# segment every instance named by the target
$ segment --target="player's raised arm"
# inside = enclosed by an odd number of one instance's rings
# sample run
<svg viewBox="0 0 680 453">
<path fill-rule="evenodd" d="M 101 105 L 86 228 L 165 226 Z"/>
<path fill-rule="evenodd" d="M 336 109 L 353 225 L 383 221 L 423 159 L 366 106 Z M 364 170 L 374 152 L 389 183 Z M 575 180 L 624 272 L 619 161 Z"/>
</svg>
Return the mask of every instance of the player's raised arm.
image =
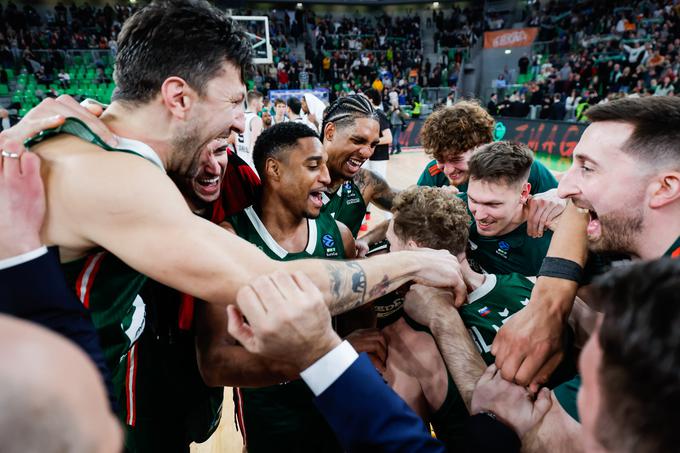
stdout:
<svg viewBox="0 0 680 453">
<path fill-rule="evenodd" d="M 579 284 L 574 280 L 545 275 L 539 277 L 532 292 L 530 303 L 500 329 L 492 346 L 492 352 L 496 357 L 496 363 L 504 378 L 525 385 L 542 383 L 546 381 L 562 359 L 562 333 L 573 304 Z M 569 204 L 552 239 L 546 259 L 556 257 L 571 261 L 573 265 L 583 267 L 587 257 L 587 246 L 586 227 L 589 215 Z"/>
<path fill-rule="evenodd" d="M 51 156 L 43 156 L 48 162 L 48 217 L 44 232 L 45 240 L 68 248 L 86 250 L 98 245 L 108 250 L 135 269 L 157 281 L 210 302 L 232 303 L 239 288 L 263 273 L 269 273 L 281 268 L 304 271 L 319 287 L 334 313 L 344 312 L 391 291 L 411 279 L 434 286 L 453 287 L 462 298 L 465 290 L 456 259 L 448 253 L 439 251 L 405 252 L 358 262 L 336 262 L 309 260 L 281 263 L 269 259 L 253 245 L 192 214 L 175 185 L 157 168 L 138 157 L 120 153 L 105 154 L 73 138 L 63 137 L 49 142 L 61 146 L 83 146 L 83 152 L 78 159 L 61 159 L 50 164 L 50 160 L 58 150 L 52 145 Z M 71 176 L 75 172 L 81 176 L 77 182 Z M 127 190 L 119 190 L 122 184 Z"/>
</svg>

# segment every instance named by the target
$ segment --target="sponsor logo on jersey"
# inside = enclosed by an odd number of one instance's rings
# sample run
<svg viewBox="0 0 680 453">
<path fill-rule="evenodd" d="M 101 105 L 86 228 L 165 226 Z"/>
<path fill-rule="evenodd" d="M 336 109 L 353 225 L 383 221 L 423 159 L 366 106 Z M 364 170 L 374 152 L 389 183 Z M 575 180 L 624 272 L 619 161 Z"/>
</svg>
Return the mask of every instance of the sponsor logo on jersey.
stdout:
<svg viewBox="0 0 680 453">
<path fill-rule="evenodd" d="M 510 249 L 510 245 L 505 241 L 502 240 L 498 242 L 498 249 L 496 250 L 496 254 L 506 259 L 508 258 L 508 253 Z"/>
<path fill-rule="evenodd" d="M 491 310 L 487 307 L 489 306 L 484 306 L 483 308 L 479 309 L 478 310 L 479 315 L 483 317 L 484 317 L 488 316 L 491 312 Z"/>
<path fill-rule="evenodd" d="M 326 248 L 334 247 L 335 243 L 335 241 L 332 235 L 330 234 L 326 234 L 322 236 L 322 242 Z"/>
</svg>

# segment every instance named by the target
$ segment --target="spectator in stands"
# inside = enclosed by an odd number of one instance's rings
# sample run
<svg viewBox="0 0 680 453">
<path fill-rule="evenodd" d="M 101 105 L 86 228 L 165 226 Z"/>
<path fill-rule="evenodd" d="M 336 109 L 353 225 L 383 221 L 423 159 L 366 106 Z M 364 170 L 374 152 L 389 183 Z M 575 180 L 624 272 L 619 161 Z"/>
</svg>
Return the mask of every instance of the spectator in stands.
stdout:
<svg viewBox="0 0 680 453">
<path fill-rule="evenodd" d="M 565 119 L 566 113 L 566 103 L 561 94 L 560 93 L 556 93 L 553 98 L 553 102 L 551 107 L 550 116 L 550 120 L 557 120 L 561 121 Z"/>
<path fill-rule="evenodd" d="M 487 111 L 488 111 L 490 115 L 495 116 L 498 114 L 498 107 L 497 102 L 498 98 L 496 93 L 492 93 L 490 97 L 490 99 L 487 105 Z"/>
<path fill-rule="evenodd" d="M 530 61 L 528 56 L 529 55 L 525 53 L 518 61 L 519 74 L 522 75 L 526 75 L 528 72 Z"/>
</svg>

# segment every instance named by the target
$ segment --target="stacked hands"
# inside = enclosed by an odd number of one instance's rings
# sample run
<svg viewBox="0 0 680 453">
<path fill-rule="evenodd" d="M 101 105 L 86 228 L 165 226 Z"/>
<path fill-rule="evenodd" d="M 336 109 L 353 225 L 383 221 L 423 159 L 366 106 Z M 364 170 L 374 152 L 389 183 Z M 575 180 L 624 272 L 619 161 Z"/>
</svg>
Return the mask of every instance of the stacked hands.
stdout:
<svg viewBox="0 0 680 453">
<path fill-rule="evenodd" d="M 331 326 L 331 316 L 320 291 L 304 273 L 289 274 L 278 272 L 271 275 L 261 276 L 240 290 L 237 296 L 237 304 L 228 306 L 229 321 L 228 332 L 249 351 L 272 359 L 288 361 L 302 371 L 310 366 L 341 343 L 341 339 Z M 551 407 L 550 393 L 545 387 L 536 393 L 524 386 L 515 384 L 503 378 L 496 365 L 490 365 L 477 383 L 472 399 L 471 414 L 491 413 L 507 425 L 513 428 L 520 438 L 537 424 Z M 407 314 L 417 322 L 430 327 L 439 320 L 459 316 L 456 310 L 466 299 L 456 298 L 451 290 L 415 284 L 406 295 L 404 306 Z M 379 371 L 384 371 L 387 347 L 384 337 L 377 329 L 365 329 L 354 333 L 347 338 L 358 352 L 367 352 Z M 455 281 L 462 281 L 456 271 Z"/>
<path fill-rule="evenodd" d="M 277 273 L 260 276 L 238 292 L 237 304 L 228 306 L 228 332 L 250 352 L 289 362 L 303 371 L 342 342 L 331 326 L 331 315 L 319 290 L 304 273 Z M 521 436 L 533 427 L 551 407 L 551 400 L 547 389 L 538 391 L 562 358 L 560 342 L 563 317 L 550 315 L 546 310 L 535 310 L 530 303 L 500 330 L 491 348 L 498 364 L 488 367 L 477 383 L 471 402 L 472 414 L 489 412 L 511 427 Z M 1 162 L 0 167 L 0 226 L 5 233 L 0 244 L 0 259 L 28 252 L 41 247 L 40 231 L 45 213 L 44 189 L 40 175 L 40 159 L 23 148 L 23 142 L 43 130 L 59 126 L 66 117 L 75 117 L 82 121 L 109 144 L 115 147 L 116 138 L 97 117 L 103 112 L 101 105 L 85 101 L 82 106 L 67 95 L 54 99 L 47 99 L 34 109 L 15 127 L 0 133 Z M 410 291 L 406 294 L 404 307 L 407 314 L 421 324 L 431 327 L 443 319 L 460 319 L 456 309 L 467 301 L 467 291 L 457 259 L 446 251 L 421 249 Z M 350 334 L 347 339 L 358 352 L 367 352 L 378 370 L 384 373 L 388 346 L 379 329 L 363 329 Z M 562 210 L 550 201 L 534 197 L 530 207 L 534 228 L 532 232 L 538 236 Z M 375 292 L 384 291 L 379 281 L 367 290 Z"/>
</svg>

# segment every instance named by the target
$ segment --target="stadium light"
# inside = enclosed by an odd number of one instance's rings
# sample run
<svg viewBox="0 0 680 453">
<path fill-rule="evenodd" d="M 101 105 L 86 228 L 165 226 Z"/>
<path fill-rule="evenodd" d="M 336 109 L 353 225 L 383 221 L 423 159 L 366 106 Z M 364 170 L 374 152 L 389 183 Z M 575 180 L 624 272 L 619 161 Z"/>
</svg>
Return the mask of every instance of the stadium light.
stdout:
<svg viewBox="0 0 680 453">
<path fill-rule="evenodd" d="M 432 5 L 433 9 L 438 9 L 440 5 L 439 2 L 435 1 Z"/>
<path fill-rule="evenodd" d="M 511 54 L 511 49 L 506 49 L 504 53 L 507 55 Z"/>
<path fill-rule="evenodd" d="M 301 9 L 303 8 L 303 4 L 301 2 L 297 2 L 299 3 L 296 3 L 296 7 L 297 9 Z"/>
</svg>

